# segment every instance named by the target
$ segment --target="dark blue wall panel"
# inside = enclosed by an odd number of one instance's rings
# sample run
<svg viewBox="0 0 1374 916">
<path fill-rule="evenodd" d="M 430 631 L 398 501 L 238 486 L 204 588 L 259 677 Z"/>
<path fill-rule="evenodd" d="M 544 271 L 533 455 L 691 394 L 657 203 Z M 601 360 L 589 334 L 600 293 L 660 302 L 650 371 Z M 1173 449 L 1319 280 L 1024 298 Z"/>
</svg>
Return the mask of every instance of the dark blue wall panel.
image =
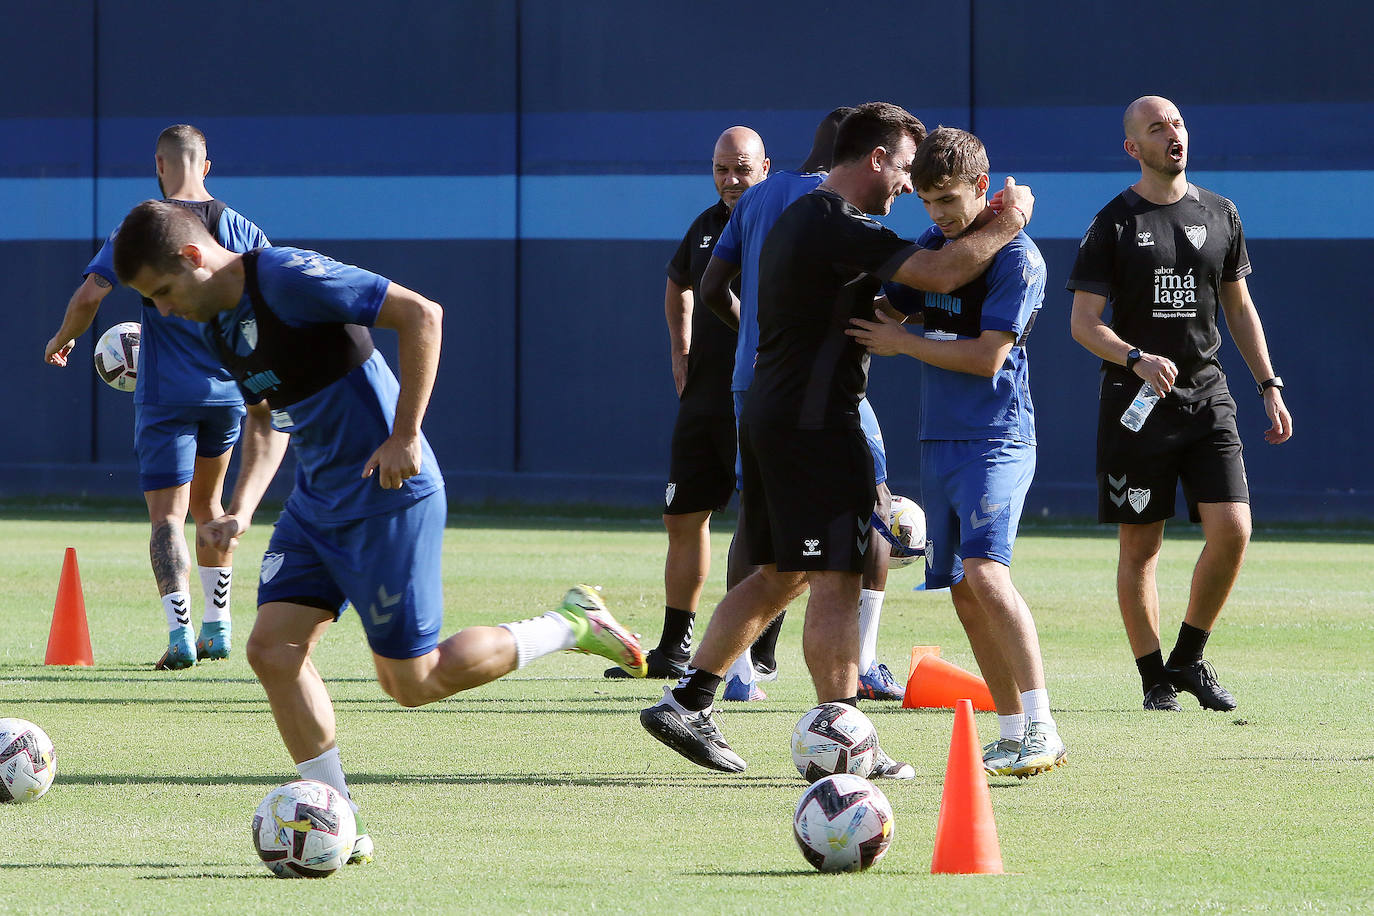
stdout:
<svg viewBox="0 0 1374 916">
<path fill-rule="evenodd" d="M 662 312 L 663 266 L 692 216 L 712 201 L 706 163 L 716 134 L 736 122 L 761 130 L 776 168 L 792 167 L 806 154 L 816 120 L 832 107 L 881 97 L 905 105 L 928 123 L 972 127 L 988 144 L 996 174 L 1031 174 L 1045 191 L 1035 233 L 1050 267 L 1049 295 L 1030 347 L 1040 430 L 1039 474 L 1027 512 L 1092 513 L 1096 361 L 1069 338 L 1067 277 L 1080 228 L 1109 195 L 1091 179 L 1127 182 L 1135 166 L 1121 150 L 1121 109 L 1136 95 L 1161 92 L 1179 102 L 1192 130 L 1191 167 L 1251 215 L 1252 286 L 1296 420 L 1296 439 L 1278 449 L 1262 443 L 1264 419 L 1244 365 L 1229 342 L 1222 355 L 1237 394 L 1257 515 L 1374 515 L 1362 441 L 1373 417 L 1360 392 L 1372 309 L 1358 275 L 1373 235 L 1354 214 L 1374 182 L 1374 57 L 1349 52 L 1349 36 L 1374 32 L 1374 10 L 1166 0 L 1137 9 L 1079 0 L 1030 5 L 1009 0 L 960 0 L 917 15 L 894 6 L 878 21 L 834 0 L 744 10 L 725 0 L 647 4 L 633 0 L 478 0 L 317 5 L 296 0 L 185 7 L 174 18 L 135 0 L 60 0 L 26 6 L 17 20 L 24 36 L 0 62 L 0 256 L 23 358 L 5 418 L 25 433 L 9 449 L 0 491 L 132 492 L 131 399 L 102 387 L 88 368 L 91 333 L 65 373 L 37 359 L 88 257 L 124 206 L 153 191 L 151 144 L 163 125 L 186 120 L 207 130 L 214 167 L 209 183 L 280 242 L 307 246 L 378 271 L 439 301 L 446 310 L 443 362 L 425 428 L 450 479 L 450 499 L 613 500 L 658 508 L 674 411 Z M 885 428 L 894 490 L 916 494 L 918 368 L 912 360 L 874 360 L 870 394 Z M 126 291 L 109 297 L 96 327 L 136 315 Z M 919 203 L 899 203 L 901 230 L 920 229 Z M 382 351 L 395 355 L 391 334 L 378 332 Z M 1331 195 L 1349 183 L 1349 202 Z"/>
</svg>

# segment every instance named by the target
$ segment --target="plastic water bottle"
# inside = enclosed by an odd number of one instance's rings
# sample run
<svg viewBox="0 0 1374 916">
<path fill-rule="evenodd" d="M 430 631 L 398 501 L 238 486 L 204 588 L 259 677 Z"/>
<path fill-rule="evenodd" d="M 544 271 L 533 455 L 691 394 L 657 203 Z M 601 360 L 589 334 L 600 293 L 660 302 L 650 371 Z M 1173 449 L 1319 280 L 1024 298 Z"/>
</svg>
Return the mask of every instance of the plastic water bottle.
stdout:
<svg viewBox="0 0 1374 916">
<path fill-rule="evenodd" d="M 1120 421 L 1126 428 L 1134 432 L 1138 432 L 1160 398 L 1150 383 L 1146 382 L 1142 386 L 1132 402 L 1123 414 Z"/>
</svg>

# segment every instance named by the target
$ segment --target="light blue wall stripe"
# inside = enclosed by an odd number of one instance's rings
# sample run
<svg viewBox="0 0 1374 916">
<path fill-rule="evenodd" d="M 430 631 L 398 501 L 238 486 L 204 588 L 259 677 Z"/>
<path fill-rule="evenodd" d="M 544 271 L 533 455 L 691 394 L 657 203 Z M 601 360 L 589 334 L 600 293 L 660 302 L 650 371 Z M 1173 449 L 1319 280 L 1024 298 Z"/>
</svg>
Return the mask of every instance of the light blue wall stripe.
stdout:
<svg viewBox="0 0 1374 916">
<path fill-rule="evenodd" d="M 211 182 L 212 191 L 260 225 L 271 237 L 286 239 L 514 239 L 516 235 L 516 177 L 506 176 L 321 177 L 222 177 Z M 520 180 L 520 225 L 524 239 L 677 240 L 693 218 L 715 199 L 709 176 L 598 175 L 594 176 L 527 176 Z M 1249 239 L 1374 239 L 1374 223 L 1353 202 L 1374 197 L 1374 171 L 1244 172 L 1192 172 L 1193 181 L 1237 201 Z M 132 205 L 157 191 L 148 179 L 0 179 L 0 240 L 82 240 L 105 235 Z M 1080 238 L 1096 211 L 1139 176 L 1133 172 L 1031 172 L 1015 176 L 1035 190 L 1037 202 L 1031 235 L 1044 239 Z M 899 200 L 885 223 L 910 238 L 929 225 L 915 196 Z M 92 224 L 92 195 L 97 206 Z"/>
</svg>

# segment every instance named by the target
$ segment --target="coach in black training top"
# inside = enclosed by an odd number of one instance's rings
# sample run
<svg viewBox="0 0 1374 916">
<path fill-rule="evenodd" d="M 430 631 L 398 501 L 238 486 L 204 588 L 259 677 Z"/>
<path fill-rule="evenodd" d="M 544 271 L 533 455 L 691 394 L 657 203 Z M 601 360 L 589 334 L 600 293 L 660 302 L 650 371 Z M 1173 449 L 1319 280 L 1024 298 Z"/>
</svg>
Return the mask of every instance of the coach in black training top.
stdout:
<svg viewBox="0 0 1374 916">
<path fill-rule="evenodd" d="M 1147 95 L 1130 104 L 1124 116 L 1125 151 L 1140 163 L 1141 181 L 1114 198 L 1097 216 L 1084 237 L 1067 287 L 1074 291 L 1072 330 L 1075 339 L 1104 361 L 1099 406 L 1097 465 L 1100 522 L 1119 524 L 1118 599 L 1129 642 L 1141 678 L 1146 710 L 1180 710 L 1176 690 L 1188 690 L 1208 709 L 1231 710 L 1237 704 L 1202 657 L 1204 646 L 1239 572 L 1251 531 L 1249 497 L 1233 401 L 1219 362 L 1219 309 L 1259 388 L 1272 427 L 1264 435 L 1271 444 L 1288 440 L 1293 427 L 1245 279 L 1251 270 L 1239 215 L 1230 201 L 1186 181 L 1188 134 L 1179 110 L 1166 99 Z M 1159 600 L 1155 575 L 1166 520 L 1174 515 L 1175 492 L 1181 479 L 1193 522 L 1201 521 L 1206 543 L 1194 571 L 1187 611 L 1166 666 L 1159 642 Z M 1137 433 L 1122 425 L 1121 416 L 1145 382 L 1162 396 Z M 1109 302 L 1113 311 L 1110 326 L 1102 318 Z"/>
</svg>

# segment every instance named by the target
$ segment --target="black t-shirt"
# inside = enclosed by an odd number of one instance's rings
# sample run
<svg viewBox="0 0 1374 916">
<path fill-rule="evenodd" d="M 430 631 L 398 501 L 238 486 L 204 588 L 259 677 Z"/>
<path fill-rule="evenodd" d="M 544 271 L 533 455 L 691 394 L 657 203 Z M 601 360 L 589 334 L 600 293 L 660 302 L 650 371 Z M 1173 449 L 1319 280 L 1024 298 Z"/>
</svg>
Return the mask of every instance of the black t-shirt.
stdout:
<svg viewBox="0 0 1374 916">
<path fill-rule="evenodd" d="M 823 186 L 801 197 L 785 209 L 767 235 L 760 254 L 758 306 L 759 341 L 754 379 L 747 395 L 742 420 L 755 424 L 810 429 L 859 427 L 858 404 L 865 394 L 869 359 L 867 350 L 844 333 L 851 317 L 874 319 L 873 301 L 882 284 L 917 248 Z"/>
<path fill-rule="evenodd" d="M 1123 340 L 1145 352 L 1170 357 L 1180 370 L 1172 395 L 1187 403 L 1225 391 L 1226 384 L 1217 355 L 1221 342 L 1217 318 L 1220 284 L 1239 280 L 1251 273 L 1241 222 L 1233 202 L 1214 193 L 1190 184 L 1184 197 L 1170 205 L 1151 203 L 1127 188 L 1098 213 L 1083 239 L 1066 288 L 1106 296 L 1111 312 L 1110 326 Z M 1138 377 L 1114 363 L 1104 362 L 1104 382 L 1139 383 Z"/>
<path fill-rule="evenodd" d="M 697 296 L 692 310 L 690 347 L 688 357 L 688 374 L 680 402 L 699 412 L 734 415 L 731 385 L 736 344 L 736 332 L 719 319 Z M 667 277 L 680 286 L 697 290 L 715 245 L 729 218 L 730 211 L 723 202 L 718 201 L 695 219 L 666 268 Z M 737 276 L 731 287 L 738 296 L 740 283 Z"/>
</svg>

